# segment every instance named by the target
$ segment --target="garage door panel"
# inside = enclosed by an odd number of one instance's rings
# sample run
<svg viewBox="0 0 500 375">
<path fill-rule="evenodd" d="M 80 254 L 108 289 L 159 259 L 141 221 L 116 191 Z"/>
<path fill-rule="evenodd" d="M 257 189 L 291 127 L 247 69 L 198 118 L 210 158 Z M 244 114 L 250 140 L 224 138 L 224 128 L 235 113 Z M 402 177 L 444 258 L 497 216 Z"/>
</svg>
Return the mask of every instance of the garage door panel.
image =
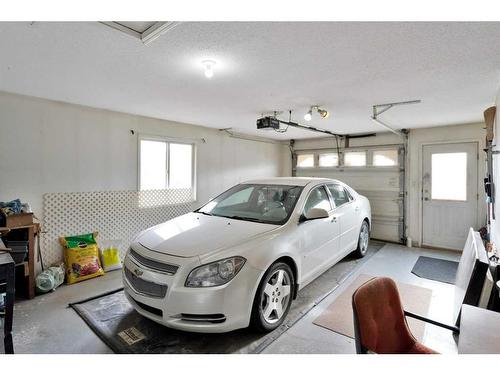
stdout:
<svg viewBox="0 0 500 375">
<path fill-rule="evenodd" d="M 385 217 L 376 215 L 372 217 L 372 224 L 371 237 L 377 239 L 381 239 L 389 241 L 398 242 L 400 241 L 399 231 L 394 230 L 400 225 L 398 219 L 394 219 L 394 217 Z"/>
<path fill-rule="evenodd" d="M 384 216 L 399 217 L 400 213 L 400 205 L 402 204 L 402 200 L 399 196 L 399 194 L 391 197 L 386 198 L 382 198 L 376 195 L 372 195 L 371 192 L 359 192 L 368 198 L 370 202 L 371 208 L 373 213 L 384 213 Z"/>
<path fill-rule="evenodd" d="M 376 168 L 357 168 L 354 170 L 349 170 L 342 168 L 304 168 L 296 170 L 296 176 L 307 177 L 314 177 L 333 178 L 338 179 L 351 186 L 358 191 L 379 191 L 383 192 L 392 191 L 399 194 L 400 186 L 399 169 L 393 168 L 388 169 Z"/>
<path fill-rule="evenodd" d="M 404 235 L 403 203 L 404 170 L 399 167 L 376 167 L 372 166 L 360 167 L 342 167 L 326 168 L 315 167 L 313 168 L 295 168 L 295 175 L 301 177 L 316 177 L 337 179 L 347 184 L 369 199 L 372 212 L 372 230 L 371 237 L 378 239 L 399 242 Z"/>
</svg>

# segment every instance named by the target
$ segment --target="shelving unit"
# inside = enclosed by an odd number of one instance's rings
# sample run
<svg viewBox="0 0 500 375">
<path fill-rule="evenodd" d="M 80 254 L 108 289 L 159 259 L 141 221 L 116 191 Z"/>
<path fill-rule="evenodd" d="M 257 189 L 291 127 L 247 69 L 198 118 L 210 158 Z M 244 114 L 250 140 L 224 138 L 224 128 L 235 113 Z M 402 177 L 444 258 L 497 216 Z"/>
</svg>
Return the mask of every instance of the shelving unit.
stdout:
<svg viewBox="0 0 500 375">
<path fill-rule="evenodd" d="M 0 232 L 5 234 L 14 231 L 24 230 L 28 232 L 28 254 L 27 261 L 16 264 L 16 272 L 22 269 L 25 280 L 24 294 L 26 298 L 31 299 L 35 296 L 35 248 L 35 238 L 40 232 L 40 223 L 33 223 L 28 225 L 12 226 L 0 227 Z"/>
</svg>

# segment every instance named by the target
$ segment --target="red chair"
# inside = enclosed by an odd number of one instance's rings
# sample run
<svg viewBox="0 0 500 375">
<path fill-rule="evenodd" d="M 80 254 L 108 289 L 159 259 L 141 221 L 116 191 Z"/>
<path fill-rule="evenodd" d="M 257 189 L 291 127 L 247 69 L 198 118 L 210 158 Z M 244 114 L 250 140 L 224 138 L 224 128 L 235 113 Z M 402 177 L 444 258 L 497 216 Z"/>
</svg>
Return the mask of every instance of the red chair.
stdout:
<svg viewBox="0 0 500 375">
<path fill-rule="evenodd" d="M 396 284 L 392 279 L 385 277 L 378 277 L 370 280 L 359 287 L 354 293 L 352 299 L 356 348 L 357 354 L 365 354 L 369 352 L 380 354 L 437 354 L 437 352 L 425 346 L 417 341 L 410 331 L 406 318 L 408 316 L 458 332 L 458 328 L 448 326 L 408 312 L 403 309 Z"/>
</svg>

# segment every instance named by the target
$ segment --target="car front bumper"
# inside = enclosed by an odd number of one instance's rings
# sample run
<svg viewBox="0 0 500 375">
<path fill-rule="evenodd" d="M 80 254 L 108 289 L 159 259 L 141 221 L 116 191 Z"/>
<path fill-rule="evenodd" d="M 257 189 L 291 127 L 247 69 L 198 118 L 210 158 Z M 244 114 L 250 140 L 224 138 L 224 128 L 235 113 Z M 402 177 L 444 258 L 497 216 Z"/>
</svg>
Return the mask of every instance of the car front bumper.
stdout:
<svg viewBox="0 0 500 375">
<path fill-rule="evenodd" d="M 200 265 L 199 258 L 183 258 L 155 253 L 135 244 L 134 251 L 145 257 L 152 258 L 153 253 L 155 260 L 179 266 L 176 273 L 172 275 L 157 272 L 145 266 L 134 257 L 128 253 L 124 260 L 123 281 L 125 294 L 131 304 L 141 315 L 168 327 L 181 330 L 195 332 L 227 332 L 248 326 L 257 285 L 263 272 L 246 263 L 237 275 L 229 282 L 221 286 L 194 288 L 184 286 L 188 274 L 196 267 Z M 157 290 L 159 286 L 167 289 L 164 296 L 153 296 L 138 290 L 137 285 L 145 284 L 152 283 Z M 138 284 L 136 278 L 141 279 Z"/>
</svg>

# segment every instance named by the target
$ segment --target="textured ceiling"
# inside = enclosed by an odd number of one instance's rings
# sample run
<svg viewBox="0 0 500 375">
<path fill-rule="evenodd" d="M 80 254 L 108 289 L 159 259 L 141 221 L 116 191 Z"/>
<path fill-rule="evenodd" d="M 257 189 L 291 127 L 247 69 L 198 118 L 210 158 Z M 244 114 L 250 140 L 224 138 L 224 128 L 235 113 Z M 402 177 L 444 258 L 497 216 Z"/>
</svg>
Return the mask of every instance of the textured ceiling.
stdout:
<svg viewBox="0 0 500 375">
<path fill-rule="evenodd" d="M 369 120 L 373 104 L 421 98 L 422 104 L 394 108 L 382 115 L 381 119 L 396 128 L 413 128 L 479 121 L 485 108 L 493 103 L 500 81 L 500 23 L 241 23 L 235 22 L 183 23 L 146 46 L 138 40 L 99 23 L 4 23 L 0 24 L 0 90 L 124 112 L 219 128 L 232 128 L 236 131 L 280 139 L 313 137 L 314 133 L 292 129 L 284 134 L 256 130 L 255 121 L 262 112 L 293 109 L 294 120 L 301 121 L 310 104 L 320 104 L 332 113 L 326 121 L 316 116 L 309 124 L 340 133 L 356 133 L 384 130 Z M 216 59 L 215 77 L 209 81 L 203 76 L 202 59 Z"/>
</svg>

